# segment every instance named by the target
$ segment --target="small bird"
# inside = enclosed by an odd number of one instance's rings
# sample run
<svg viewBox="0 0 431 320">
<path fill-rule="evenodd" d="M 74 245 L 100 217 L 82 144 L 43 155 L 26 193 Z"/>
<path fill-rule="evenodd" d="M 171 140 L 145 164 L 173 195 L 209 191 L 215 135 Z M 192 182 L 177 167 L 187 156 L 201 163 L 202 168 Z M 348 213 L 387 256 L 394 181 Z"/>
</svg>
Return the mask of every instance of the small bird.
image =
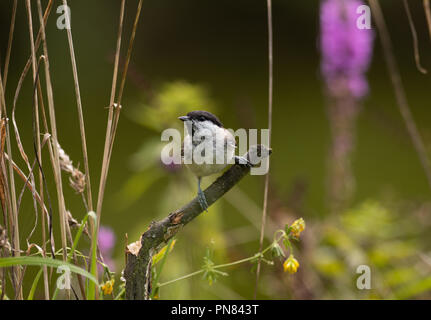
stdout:
<svg viewBox="0 0 431 320">
<path fill-rule="evenodd" d="M 211 175 L 220 172 L 230 163 L 238 163 L 250 166 L 252 165 L 247 159 L 235 155 L 235 150 L 236 146 L 234 137 L 230 131 L 224 128 L 220 120 L 214 115 L 207 111 L 198 110 L 189 112 L 186 116 L 182 116 L 177 118 L 187 123 L 183 145 L 182 154 L 184 162 L 189 168 L 198 178 L 198 200 L 203 210 L 208 211 L 208 204 L 205 196 L 200 186 L 202 177 Z M 197 161 L 195 153 L 206 159 L 205 161 Z M 211 153 L 205 158 L 205 151 L 211 151 Z"/>
</svg>

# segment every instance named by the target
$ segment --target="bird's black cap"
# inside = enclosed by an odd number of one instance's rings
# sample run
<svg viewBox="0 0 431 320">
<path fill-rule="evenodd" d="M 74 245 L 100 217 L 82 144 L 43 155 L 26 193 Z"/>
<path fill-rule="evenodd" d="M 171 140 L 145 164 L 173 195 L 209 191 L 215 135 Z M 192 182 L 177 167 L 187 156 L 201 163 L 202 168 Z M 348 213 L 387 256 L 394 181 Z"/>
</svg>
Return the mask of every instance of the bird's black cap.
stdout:
<svg viewBox="0 0 431 320">
<path fill-rule="evenodd" d="M 216 125 L 220 127 L 223 127 L 223 125 L 219 119 L 214 115 L 211 113 L 207 111 L 199 110 L 195 110 L 197 111 L 192 111 L 187 114 L 187 117 L 180 117 L 179 119 L 184 121 L 188 120 L 205 121 L 207 120 L 212 122 Z"/>
</svg>

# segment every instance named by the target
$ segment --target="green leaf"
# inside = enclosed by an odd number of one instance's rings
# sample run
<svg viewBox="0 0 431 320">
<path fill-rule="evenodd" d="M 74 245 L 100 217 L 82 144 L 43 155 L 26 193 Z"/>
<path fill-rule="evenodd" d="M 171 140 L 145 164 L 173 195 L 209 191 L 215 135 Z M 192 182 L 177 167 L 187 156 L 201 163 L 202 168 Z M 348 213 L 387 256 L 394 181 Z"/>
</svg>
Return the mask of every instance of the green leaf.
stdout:
<svg viewBox="0 0 431 320">
<path fill-rule="evenodd" d="M 87 221 L 90 215 L 90 213 L 89 211 L 83 219 L 75 237 L 72 247 L 68 255 L 67 262 L 70 262 L 72 258 L 75 251 L 86 224 L 87 224 Z M 59 288 L 56 288 L 52 297 L 53 300 L 55 300 L 57 296 Z M 94 212 L 91 212 L 93 214 L 94 216 Z"/>
<path fill-rule="evenodd" d="M 27 300 L 33 300 L 34 294 L 37 287 L 37 285 L 42 274 L 43 270 L 43 268 L 41 268 L 37 274 L 34 280 L 30 291 L 28 296 Z"/>
<path fill-rule="evenodd" d="M 155 275 L 154 280 L 153 282 L 156 287 L 156 290 L 153 290 L 152 295 L 151 293 L 151 298 L 153 298 L 159 294 L 158 282 L 159 278 L 164 266 L 168 254 L 172 249 L 174 245 L 176 240 L 175 240 L 172 238 L 171 238 L 168 243 L 168 244 L 159 252 L 162 256 L 163 254 L 159 270 Z M 169 248 L 169 250 L 166 249 Z M 162 252 L 163 250 L 163 253 L 160 252 Z M 154 264 L 154 259 L 153 262 Z"/>
<path fill-rule="evenodd" d="M 93 283 L 98 284 L 97 279 L 91 274 L 85 270 L 81 268 L 70 263 L 59 260 L 49 258 L 39 257 L 21 256 L 23 257 L 14 257 L 0 258 L 0 268 L 9 267 L 19 265 L 40 266 L 44 266 L 56 268 L 61 267 L 67 267 L 70 271 L 74 273 L 79 274 L 89 279 Z"/>
<path fill-rule="evenodd" d="M 288 238 L 287 237 L 283 239 L 283 243 L 286 249 L 286 250 L 290 250 L 291 248 L 291 244 Z"/>
<path fill-rule="evenodd" d="M 155 265 L 164 257 L 166 250 L 168 247 L 169 245 L 169 253 L 171 252 L 176 242 L 176 240 L 174 240 L 162 248 L 159 252 L 152 257 L 152 263 L 153 267 Z"/>
<path fill-rule="evenodd" d="M 73 245 L 70 252 L 69 253 L 67 261 L 70 262 L 72 258 L 77 246 L 84 229 L 87 222 L 89 215 L 90 217 L 90 211 L 84 218 L 81 223 L 74 240 Z M 93 212 L 92 212 L 93 214 L 95 213 Z"/>
</svg>

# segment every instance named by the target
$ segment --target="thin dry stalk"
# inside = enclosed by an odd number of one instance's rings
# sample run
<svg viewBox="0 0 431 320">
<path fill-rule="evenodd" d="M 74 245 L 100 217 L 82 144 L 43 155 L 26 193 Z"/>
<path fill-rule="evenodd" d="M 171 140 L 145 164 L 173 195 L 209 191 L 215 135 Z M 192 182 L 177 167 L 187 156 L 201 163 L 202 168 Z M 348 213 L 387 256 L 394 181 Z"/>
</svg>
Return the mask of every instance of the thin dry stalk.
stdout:
<svg viewBox="0 0 431 320">
<path fill-rule="evenodd" d="M 407 0 L 403 0 L 403 3 L 405 8 L 411 31 L 413 40 L 414 54 L 415 61 L 417 69 L 422 73 L 424 74 L 428 73 L 426 69 L 422 67 L 420 60 L 418 38 L 416 30 L 412 16 Z"/>
<path fill-rule="evenodd" d="M 116 51 L 115 57 L 114 68 L 112 83 L 110 99 L 110 106 L 114 105 L 117 82 L 119 63 L 120 52 L 122 39 L 122 35 L 124 18 L 125 4 L 125 0 L 122 0 L 119 18 L 119 25 L 117 38 Z"/>
<path fill-rule="evenodd" d="M 269 74 L 268 81 L 268 125 L 269 135 L 268 148 L 272 147 L 271 146 L 272 119 L 273 97 L 273 37 L 272 14 L 272 4 L 271 0 L 267 0 L 268 41 L 268 70 Z M 265 178 L 264 199 L 261 225 L 259 247 L 259 252 L 262 251 L 265 231 L 266 218 L 267 214 L 268 199 L 269 183 L 269 158 L 268 160 L 268 170 Z M 254 292 L 254 299 L 256 299 L 257 295 L 259 278 L 260 274 L 261 264 L 261 259 L 259 259 L 257 264 L 256 275 L 255 287 Z"/>
<path fill-rule="evenodd" d="M 423 0 L 423 4 L 426 17 L 428 28 L 430 38 L 431 40 L 431 9 L 430 0 Z"/>
<path fill-rule="evenodd" d="M 28 59 L 21 75 L 21 77 L 23 80 L 26 76 L 30 68 L 32 61 L 32 57 L 31 53 Z M 45 27 L 52 8 L 53 0 L 50 0 L 45 10 L 44 17 L 44 25 Z M 35 47 L 36 52 L 39 48 L 41 40 L 41 30 L 39 27 L 39 31 L 36 38 Z M 38 83 L 40 87 L 40 83 L 38 81 Z M 18 94 L 14 95 L 17 96 L 17 95 Z"/>
<path fill-rule="evenodd" d="M 59 154 L 59 148 L 57 135 L 55 111 L 52 87 L 50 74 L 48 53 L 44 22 L 41 9 L 40 0 L 38 0 L 38 11 L 40 23 L 40 27 L 43 46 L 43 50 L 45 59 L 45 73 L 47 90 L 48 100 L 48 104 L 52 134 L 52 138 L 51 143 L 52 143 L 53 159 L 51 158 L 57 190 L 58 204 L 59 205 L 60 219 L 61 235 L 63 251 L 63 260 L 67 261 L 67 253 L 66 249 L 67 245 L 67 235 L 70 231 L 64 199 Z M 81 276 L 78 276 L 78 281 L 82 296 L 85 297 L 85 292 L 83 280 Z M 75 253 L 73 257 L 76 263 L 77 259 Z"/>
<path fill-rule="evenodd" d="M 128 50 L 124 68 L 118 96 L 117 101 L 118 104 L 121 104 L 123 92 L 125 85 L 126 78 L 129 64 L 131 57 L 135 37 L 141 11 L 143 2 L 143 0 L 140 0 L 138 4 L 137 10 L 131 36 L 130 38 Z"/>
<path fill-rule="evenodd" d="M 142 7 L 143 2 L 144 1 L 140 0 L 138 4 L 137 11 L 129 44 L 125 65 L 123 71 L 117 102 L 118 108 L 116 108 L 115 118 L 113 127 L 112 132 L 112 137 L 111 141 L 109 159 L 110 159 L 112 151 L 115 136 L 118 124 L 121 107 L 122 98 L 129 65 L 131 57 L 134 41 L 136 35 L 136 31 L 139 20 L 140 14 Z"/>
<path fill-rule="evenodd" d="M 52 257 L 54 257 L 55 247 L 54 239 L 52 229 L 52 209 L 51 202 L 48 192 L 47 194 L 47 198 L 49 206 L 49 213 L 47 213 L 48 221 L 48 228 L 50 241 L 50 245 Z M 45 111 L 44 101 L 40 81 L 37 81 L 37 88 L 42 116 L 45 132 L 50 132 L 49 129 L 47 118 Z M 41 169 L 42 165 L 42 157 L 40 157 L 39 165 L 41 202 L 44 202 L 44 195 L 43 188 L 46 183 Z M 53 3 L 53 0 L 49 0 L 43 16 L 43 26 L 45 27 L 51 11 Z M 42 214 L 42 237 L 44 254 L 46 254 L 46 239 L 45 216 Z M 49 286 L 48 275 L 44 267 L 44 278 L 45 298 L 49 300 Z M 35 45 L 37 51 L 42 40 L 42 29 L 40 26 L 36 39 L 36 43 Z M 47 144 L 51 161 L 53 164 L 54 158 L 55 160 L 52 144 Z M 31 56 L 28 60 L 23 72 L 24 77 L 26 73 L 26 67 L 28 71 Z M 81 283 L 82 281 L 79 276 L 79 282 L 81 289 L 82 287 Z M 38 11 L 41 11 L 41 6 L 38 4 Z M 42 20 L 39 12 L 40 24 Z M 41 58 L 46 59 L 42 55 Z M 76 262 L 76 258 L 74 255 L 74 259 Z M 45 135 L 50 135 L 47 133 Z"/>
<path fill-rule="evenodd" d="M 124 8 L 125 0 L 123 0 L 121 6 L 120 16 L 120 20 L 117 39 L 117 45 L 115 59 L 113 79 L 112 83 L 110 103 L 109 108 L 108 121 L 105 139 L 105 143 L 103 159 L 101 176 L 99 185 L 99 189 L 97 205 L 97 216 L 100 221 L 100 218 L 103 200 L 106 182 L 106 179 L 109 166 L 109 145 L 110 147 L 112 125 L 114 116 L 114 109 L 116 106 L 114 102 L 115 100 L 115 96 L 117 80 L 118 71 L 119 57 L 121 46 L 122 32 L 123 26 L 124 12 Z"/>
<path fill-rule="evenodd" d="M 12 233 L 11 239 L 12 241 L 12 255 L 20 256 L 20 249 L 19 230 L 18 219 L 17 204 L 15 183 L 13 171 L 11 163 L 9 162 L 8 170 L 9 172 L 9 182 L 5 181 L 4 185 L 7 189 L 7 205 L 10 216 L 9 221 L 10 225 L 8 230 Z M 19 288 L 16 293 L 19 300 L 23 298 L 22 289 L 18 282 L 22 277 L 21 267 L 17 266 L 12 268 L 12 273 L 13 285 L 15 289 Z M 0 75 L 0 118 L 7 119 L 6 105 L 2 79 Z M 9 155 L 11 155 L 11 148 L 9 124 L 6 120 L 5 126 L 6 132 L 6 148 Z M 6 180 L 6 168 L 3 161 L 2 170 L 3 171 L 5 180 Z"/>
<path fill-rule="evenodd" d="M 1 136 L 0 153 L 0 162 L 1 166 L 0 175 L 0 197 L 4 224 L 5 228 L 9 225 L 7 213 L 8 208 L 7 203 L 7 194 L 6 169 L 4 159 L 4 150 L 6 130 L 5 127 L 6 123 L 6 119 L 0 119 L 0 126 L 1 124 L 0 132 Z M 0 224 L 1 233 L 0 238 L 0 257 L 8 256 L 10 251 L 11 247 L 6 237 L 6 229 L 4 229 L 3 230 Z M 7 270 L 3 268 L 0 273 L 1 275 L 2 290 L 0 300 L 4 300 L 6 289 L 6 278 Z M 7 241 L 8 246 L 5 245 Z"/>
<path fill-rule="evenodd" d="M 49 193 L 47 193 L 47 198 L 49 206 L 49 212 L 47 212 L 47 221 L 45 221 L 45 215 L 42 215 L 42 242 L 43 254 L 46 258 L 46 222 L 48 227 L 51 253 L 52 257 L 55 257 L 55 247 L 52 224 L 52 207 Z M 42 118 L 45 132 L 49 132 L 48 124 L 46 115 L 42 90 L 39 78 L 37 78 L 37 92 L 39 97 L 40 109 L 42 112 Z M 37 154 L 41 156 L 38 157 L 40 192 L 41 203 L 44 203 L 44 194 L 43 190 L 46 183 L 42 169 L 42 151 L 37 151 L 37 145 L 36 147 Z M 44 273 L 43 271 L 44 281 L 45 299 L 49 300 L 49 283 L 47 269 L 44 265 Z M 29 64 L 31 57 L 23 71 L 16 91 L 14 103 L 15 104 L 21 88 L 22 82 L 27 73 Z M 50 0 L 46 8 L 43 20 L 45 26 L 52 6 L 52 0 Z M 47 143 L 50 159 L 54 159 L 54 156 L 51 143 Z M 36 41 L 36 51 L 40 44 L 41 38 L 41 31 L 40 29 Z M 42 149 L 45 142 L 52 136 L 48 133 L 44 133 L 44 140 L 42 144 Z M 38 72 L 39 74 L 40 62 L 46 59 L 43 55 L 39 57 L 38 66 Z M 37 139 L 36 134 L 34 132 L 34 139 Z"/>
<path fill-rule="evenodd" d="M 124 0 L 123 0 L 121 5 L 120 20 L 117 41 L 117 46 L 116 50 L 114 71 L 109 110 L 107 128 L 106 133 L 103 159 L 101 176 L 100 180 L 97 207 L 97 212 L 98 226 L 100 221 L 102 207 L 107 176 L 109 169 L 110 160 L 117 127 L 121 108 L 121 100 L 129 63 L 131 56 L 134 41 L 143 1 L 140 0 L 137 9 L 136 15 L 130 40 L 127 55 L 125 66 L 122 77 L 117 103 L 114 103 L 116 89 L 119 59 L 119 55 L 121 46 L 121 41 L 123 24 L 124 8 Z"/>
<path fill-rule="evenodd" d="M 4 71 L 3 76 L 3 90 L 6 91 L 7 78 L 8 74 L 9 65 L 12 46 L 14 32 L 16 16 L 17 4 L 17 0 L 14 0 L 12 11 L 11 21 L 9 35 L 8 44 L 6 54 Z"/>
<path fill-rule="evenodd" d="M 35 190 L 35 181 L 33 171 L 30 163 L 22 145 L 18 128 L 16 124 L 15 117 L 16 100 L 15 99 L 12 111 L 12 120 L 16 138 L 18 147 L 22 157 L 26 164 L 29 171 L 29 178 L 34 190 Z M 26 239 L 27 239 L 27 246 L 29 246 L 29 240 L 33 234 L 37 226 L 38 218 L 38 213 L 37 204 L 34 193 L 32 193 L 33 199 L 33 203 L 35 211 L 35 224 L 32 230 Z M 17 211 L 19 211 L 21 201 L 23 194 L 25 190 L 24 186 L 19 196 L 18 201 Z M 36 71 L 35 64 L 33 59 L 34 55 L 32 54 L 33 78 L 33 83 L 36 77 Z M 34 44 L 33 39 L 32 25 L 29 25 L 29 32 L 30 40 L 31 44 Z M 33 98 L 33 102 L 37 109 L 38 103 L 37 98 L 34 94 Z M 32 53 L 35 48 L 32 46 Z"/>
<path fill-rule="evenodd" d="M 36 94 L 33 94 L 33 101 L 34 106 L 33 121 L 34 131 L 33 133 L 35 141 L 36 154 L 37 160 L 39 164 L 39 172 L 40 194 L 43 195 L 43 174 L 40 166 L 42 162 L 41 151 L 41 144 L 39 132 L 40 132 L 39 117 L 39 112 L 38 99 Z M 33 29 L 32 19 L 31 12 L 31 5 L 29 0 L 25 2 L 26 4 L 28 19 L 30 39 L 31 51 L 31 56 L 33 76 L 33 84 L 39 83 L 37 74 L 38 68 L 36 65 L 36 50 L 34 42 Z M 45 299 L 48 300 L 49 298 L 48 272 L 46 267 L 43 268 L 44 280 L 44 289 Z M 42 236 L 45 241 L 44 223 L 44 215 L 42 212 L 43 236 Z M 46 257 L 46 246 L 43 240 L 43 247 L 42 254 Z M 30 171 L 30 175 L 33 187 L 35 183 L 32 171 Z M 34 203 L 36 214 L 37 218 L 37 207 Z M 17 134 L 17 142 L 19 139 L 19 134 Z M 35 199 L 34 190 L 33 191 L 33 199 Z M 16 130 L 17 133 L 17 127 Z"/>
<path fill-rule="evenodd" d="M 80 129 L 81 139 L 83 158 L 84 160 L 85 176 L 87 188 L 87 199 L 88 209 L 93 212 L 93 202 L 92 198 L 88 158 L 86 138 L 84 120 L 83 115 L 81 97 L 77 69 L 75 54 L 72 36 L 71 30 L 69 27 L 67 30 L 67 34 L 72 65 L 76 97 Z M 67 7 L 67 1 L 63 0 L 63 4 Z M 41 2 L 38 0 L 38 4 Z"/>
<path fill-rule="evenodd" d="M 391 39 L 378 0 L 369 0 L 374 18 L 379 32 L 387 66 L 392 84 L 394 88 L 396 98 L 399 109 L 406 125 L 407 129 L 426 175 L 429 186 L 431 190 L 431 169 L 426 149 L 424 143 L 411 113 L 409 104 L 406 97 L 399 70 L 393 53 Z"/>
<path fill-rule="evenodd" d="M 114 104 L 117 83 L 119 60 L 121 45 L 123 28 L 125 5 L 125 0 L 122 0 L 119 18 L 119 25 L 118 30 L 116 50 L 114 68 L 109 108 L 107 128 L 106 130 L 104 151 L 101 174 L 99 185 L 99 190 L 98 194 L 96 214 L 97 216 L 97 228 L 99 227 L 101 218 L 101 213 L 106 183 L 107 176 L 109 167 L 110 157 L 110 146 L 112 146 L 111 140 L 113 140 L 112 133 L 112 125 L 114 117 L 114 109 L 117 109 L 115 102 Z M 97 267 L 96 269 L 96 276 L 97 274 Z"/>
<path fill-rule="evenodd" d="M 27 157 L 22 147 L 19 133 L 15 118 L 15 113 L 17 102 L 22 86 L 31 64 L 32 57 L 31 55 L 19 79 L 13 102 L 12 113 L 12 120 L 14 127 L 17 144 L 22 156 L 25 161 Z M 40 108 L 42 111 L 42 115 L 46 132 L 49 132 L 45 113 L 41 86 L 38 78 L 37 81 L 37 88 L 39 96 Z M 51 253 L 53 257 L 55 250 L 54 245 L 54 241 L 52 231 L 52 210 L 50 205 L 50 210 L 47 216 L 48 227 L 51 244 Z M 44 200 L 44 194 L 43 190 L 44 182 L 43 173 L 41 169 L 42 165 L 42 157 L 40 156 L 38 160 L 39 162 L 39 167 L 40 197 L 43 204 Z M 45 225 L 46 223 L 44 214 L 42 214 L 42 242 L 43 254 L 46 258 L 46 230 Z M 49 299 L 49 286 L 47 269 L 44 265 L 44 279 L 45 299 Z M 50 10 L 51 1 L 45 11 L 45 23 Z M 37 69 L 39 73 L 40 62 L 46 58 L 42 55 L 39 59 Z M 53 158 L 53 154 L 51 144 L 48 144 L 51 159 Z M 41 155 L 41 150 L 38 150 L 38 142 L 36 142 L 37 155 Z M 34 140 L 38 139 L 38 135 L 34 134 Z M 35 192 L 34 194 L 35 188 L 31 189 L 34 198 Z M 49 195 L 47 200 L 50 202 Z M 35 162 L 33 164 L 34 167 Z"/>
<path fill-rule="evenodd" d="M 50 211 L 46 213 L 49 220 L 45 221 L 45 215 L 42 215 L 42 244 L 43 254 L 46 258 L 46 222 L 48 223 L 48 229 L 50 241 L 50 245 L 52 257 L 55 257 L 55 246 L 53 234 L 52 223 L 52 207 L 50 198 L 47 192 L 47 198 L 49 205 Z M 44 101 L 42 91 L 41 84 L 38 78 L 37 85 L 37 90 L 39 98 L 40 105 L 40 109 L 42 112 L 42 118 L 45 132 L 50 132 L 49 131 L 47 119 L 45 111 Z M 43 190 L 45 181 L 43 173 L 41 169 L 42 165 L 42 158 L 40 155 L 39 164 L 39 177 L 41 198 L 42 204 L 44 201 L 44 194 Z M 49 300 L 50 297 L 49 292 L 49 282 L 47 268 L 46 266 L 43 267 L 44 285 L 45 299 Z M 50 0 L 44 14 L 44 24 L 46 25 L 47 20 L 52 4 L 52 0 Z M 48 147 L 50 159 L 54 159 L 54 157 L 51 143 L 47 143 Z M 36 48 L 38 47 L 38 43 L 40 32 L 36 41 Z M 51 137 L 50 134 L 46 133 L 44 137 L 48 136 Z M 45 57 L 41 55 L 40 59 L 45 59 Z M 42 154 L 41 150 L 37 154 Z"/>
<path fill-rule="evenodd" d="M 143 2 L 144 1 L 140 0 L 138 5 L 132 32 L 129 43 L 125 65 L 123 71 L 119 92 L 116 105 L 114 116 L 113 124 L 111 132 L 111 136 L 109 150 L 108 163 L 108 167 L 110 160 L 117 129 L 121 110 L 121 105 L 123 93 L 129 65 L 131 57 L 136 31 L 139 20 L 140 14 L 142 7 Z"/>
<path fill-rule="evenodd" d="M 45 27 L 41 16 L 41 12 L 39 12 L 41 35 L 45 59 L 44 68 L 45 66 L 46 87 L 48 99 L 48 104 L 51 127 L 53 156 L 51 160 L 54 173 L 55 182 L 57 191 L 58 202 L 60 217 L 60 224 L 63 255 L 63 260 L 67 261 L 67 253 L 66 249 L 67 245 L 66 229 L 67 223 L 67 219 L 65 207 L 61 174 L 59 158 L 59 152 L 57 144 L 58 140 L 57 133 L 55 111 L 52 88 L 49 65 L 49 60 L 47 46 L 46 42 Z M 25 0 L 28 8 L 29 23 L 31 26 L 31 11 L 30 0 Z M 33 62 L 35 66 L 35 54 L 33 50 Z M 32 51 L 34 48 L 34 42 L 32 45 Z"/>
<path fill-rule="evenodd" d="M 43 256 L 46 257 L 46 223 L 47 221 L 48 223 L 49 237 L 51 241 L 51 253 L 55 252 L 54 247 L 54 243 L 52 229 L 52 209 L 51 202 L 48 194 L 48 199 L 50 206 L 50 212 L 47 216 L 49 220 L 45 221 L 45 216 L 46 215 L 42 214 L 42 242 Z M 43 99 L 41 86 L 40 81 L 37 81 L 37 87 L 39 98 L 40 104 L 40 108 L 42 111 L 42 117 L 44 121 L 45 131 L 48 132 L 48 127 L 46 119 L 45 109 Z M 43 266 L 44 291 L 45 295 L 45 300 L 50 300 L 49 287 L 49 283 L 47 267 Z M 39 188 L 41 195 L 41 199 L 43 203 L 44 200 L 44 179 L 42 170 L 39 167 Z M 52 144 L 48 143 L 48 148 L 50 152 L 50 155 L 52 155 L 52 150 L 51 145 Z M 39 162 L 40 167 L 42 167 L 42 157 L 40 157 Z M 39 153 L 41 156 L 42 152 L 42 148 Z M 46 132 L 45 137 L 47 134 L 50 138 L 50 135 Z"/>
<path fill-rule="evenodd" d="M 22 170 L 18 166 L 14 161 L 9 159 L 9 157 L 7 153 L 4 154 L 6 160 L 8 160 L 12 165 L 13 169 L 18 175 L 22 180 L 24 182 L 24 186 L 26 186 L 32 194 L 34 194 L 37 202 L 41 208 L 41 209 L 47 216 L 49 220 L 50 218 L 49 212 L 45 205 L 41 196 L 30 182 L 29 179 Z M 44 146 L 47 140 L 44 140 L 44 142 L 42 142 L 42 147 Z M 33 167 L 36 163 L 36 160 L 33 165 Z"/>
<path fill-rule="evenodd" d="M 1 169 L 0 172 L 0 201 L 1 203 L 2 211 L 4 218 L 4 224 L 7 228 L 8 223 L 7 220 L 7 215 L 6 196 L 7 198 L 6 192 L 7 184 L 6 186 L 5 174 Z M 4 164 L 4 150 L 6 135 L 6 128 L 5 130 L 6 123 L 6 119 L 2 118 L 1 120 L 0 118 L 0 163 Z"/>
</svg>

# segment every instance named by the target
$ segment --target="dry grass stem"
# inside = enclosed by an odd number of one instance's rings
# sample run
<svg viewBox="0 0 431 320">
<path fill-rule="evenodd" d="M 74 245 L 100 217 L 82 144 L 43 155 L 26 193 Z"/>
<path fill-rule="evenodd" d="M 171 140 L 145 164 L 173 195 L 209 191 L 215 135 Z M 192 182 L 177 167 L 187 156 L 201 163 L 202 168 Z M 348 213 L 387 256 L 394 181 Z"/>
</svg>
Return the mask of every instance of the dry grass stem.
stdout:
<svg viewBox="0 0 431 320">
<path fill-rule="evenodd" d="M 267 12 L 268 34 L 268 123 L 269 137 L 268 148 L 272 147 L 271 146 L 272 118 L 273 96 L 273 38 L 272 15 L 272 4 L 271 0 L 267 0 Z M 268 170 L 265 177 L 264 198 L 260 235 L 259 248 L 259 252 L 262 250 L 265 231 L 265 225 L 266 221 L 268 200 L 269 184 L 269 159 L 268 161 Z M 260 274 L 261 264 L 261 258 L 258 261 L 256 272 L 256 277 L 254 295 L 255 300 L 257 296 L 258 287 L 258 283 Z"/>
<path fill-rule="evenodd" d="M 430 38 L 431 40 L 431 9 L 430 0 L 423 0 L 424 9 L 426 17 L 427 23 Z"/>
<path fill-rule="evenodd" d="M 49 59 L 46 41 L 46 36 L 45 31 L 44 20 L 41 15 L 40 7 L 38 11 L 39 14 L 40 26 L 44 57 L 45 57 L 45 61 L 44 65 L 45 69 L 46 86 L 48 101 L 48 105 L 51 128 L 53 157 L 51 161 L 54 173 L 54 176 L 57 193 L 58 202 L 60 218 L 60 226 L 63 254 L 63 258 L 66 262 L 67 257 L 67 253 L 66 249 L 67 245 L 66 229 L 67 224 L 62 182 L 59 158 L 59 153 L 57 143 L 58 139 L 57 134 L 55 111 L 49 66 Z M 30 1 L 28 0 L 29 21 L 31 18 L 31 12 Z"/>
<path fill-rule="evenodd" d="M 422 73 L 426 75 L 427 71 L 426 69 L 422 67 L 420 60 L 419 48 L 417 32 L 414 23 L 410 9 L 407 0 L 403 0 L 403 2 L 406 12 L 413 39 L 414 55 L 416 65 L 417 69 Z"/>
<path fill-rule="evenodd" d="M 14 0 L 12 11 L 10 29 L 9 33 L 8 44 L 6 54 L 4 71 L 3 76 L 3 90 L 6 91 L 7 78 L 8 74 L 10 58 L 12 46 L 13 38 L 14 33 L 16 16 L 17 4 L 17 0 Z"/>
<path fill-rule="evenodd" d="M 98 226 L 100 221 L 102 207 L 105 189 L 107 176 L 109 169 L 110 160 L 111 156 L 121 109 L 121 100 L 127 74 L 128 67 L 130 60 L 139 19 L 143 1 L 139 1 L 131 35 L 129 43 L 125 65 L 122 76 L 122 80 L 120 85 L 119 94 L 116 102 L 114 104 L 117 81 L 118 68 L 122 34 L 124 14 L 124 9 L 125 1 L 123 0 L 121 5 L 120 18 L 117 40 L 117 46 L 116 50 L 113 80 L 112 85 L 107 128 L 106 133 L 102 169 L 99 188 L 97 207 L 97 212 Z"/>
<path fill-rule="evenodd" d="M 20 250 L 19 229 L 18 218 L 17 203 L 15 183 L 13 171 L 10 161 L 8 166 L 9 176 L 9 181 L 7 181 L 7 170 L 4 161 L 1 163 L 4 181 L 3 186 L 5 187 L 7 196 L 6 200 L 9 216 L 9 225 L 8 229 L 12 234 L 11 238 L 12 244 L 12 255 L 20 256 Z M 5 95 L 3 88 L 3 81 L 0 75 L 0 119 L 4 119 L 5 123 L 4 127 L 5 133 L 6 147 L 8 154 L 11 154 L 12 147 L 11 149 L 9 123 L 8 125 L 7 117 Z M 23 299 L 22 290 L 18 282 L 21 277 L 22 271 L 20 267 L 12 267 L 12 277 L 14 289 L 18 289 L 16 293 L 19 299 Z"/>
<path fill-rule="evenodd" d="M 400 73 L 393 53 L 391 40 L 389 34 L 380 5 L 378 0 L 369 0 L 371 8 L 379 33 L 384 53 L 385 59 L 392 84 L 394 88 L 395 95 L 400 112 L 403 118 L 412 141 L 418 155 L 426 176 L 430 188 L 431 190 L 431 167 L 425 146 L 411 112 L 406 96 Z"/>
<path fill-rule="evenodd" d="M 93 202 L 92 198 L 90 177 L 88 160 L 88 156 L 86 138 L 84 119 L 83 115 L 81 97 L 77 69 L 75 54 L 72 36 L 71 29 L 67 29 L 67 34 L 72 66 L 74 81 L 78 113 L 80 130 L 82 149 L 83 156 L 84 162 L 85 174 L 85 178 L 87 186 L 87 200 L 88 208 L 91 212 L 93 209 Z M 67 7 L 67 1 L 63 0 L 63 4 Z M 40 2 L 40 0 L 37 1 Z"/>
</svg>

